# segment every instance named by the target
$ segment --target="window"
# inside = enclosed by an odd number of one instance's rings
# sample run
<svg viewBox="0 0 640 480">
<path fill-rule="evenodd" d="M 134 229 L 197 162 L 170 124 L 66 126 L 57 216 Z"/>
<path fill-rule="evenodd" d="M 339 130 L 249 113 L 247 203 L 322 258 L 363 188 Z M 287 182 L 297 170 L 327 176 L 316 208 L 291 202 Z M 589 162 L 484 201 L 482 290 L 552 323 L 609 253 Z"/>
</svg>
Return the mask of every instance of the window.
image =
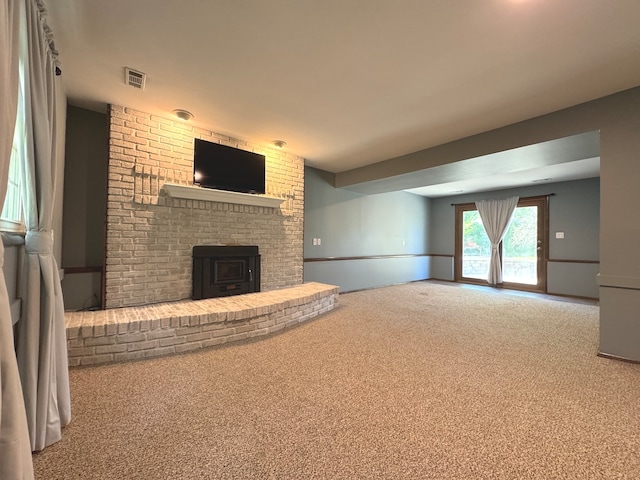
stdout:
<svg viewBox="0 0 640 480">
<path fill-rule="evenodd" d="M 26 229 L 24 221 L 23 195 L 22 188 L 21 168 L 25 154 L 25 125 L 26 121 L 25 117 L 24 96 L 24 68 L 21 60 L 19 63 L 19 71 L 20 79 L 18 93 L 18 102 L 16 123 L 14 132 L 13 145 L 10 161 L 8 182 L 6 195 L 2 211 L 0 214 L 0 231 L 7 231 L 11 232 L 24 233 Z"/>
<path fill-rule="evenodd" d="M 19 166 L 18 149 L 14 146 L 11 156 L 9 171 L 9 176 L 6 195 L 4 204 L 0 218 L 0 230 L 9 231 L 24 231 L 23 213 L 22 202 L 20 172 Z"/>
</svg>

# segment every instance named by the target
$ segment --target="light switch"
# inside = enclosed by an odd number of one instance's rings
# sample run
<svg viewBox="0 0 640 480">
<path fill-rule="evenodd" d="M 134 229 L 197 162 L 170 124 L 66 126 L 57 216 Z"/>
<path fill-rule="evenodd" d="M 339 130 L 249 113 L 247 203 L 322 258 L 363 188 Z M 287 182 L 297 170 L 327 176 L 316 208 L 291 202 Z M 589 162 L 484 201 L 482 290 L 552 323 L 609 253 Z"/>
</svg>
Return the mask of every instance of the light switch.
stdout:
<svg viewBox="0 0 640 480">
<path fill-rule="evenodd" d="M 555 234 L 555 238 L 558 239 L 563 239 L 565 238 L 564 233 L 565 232 L 556 232 Z"/>
<path fill-rule="evenodd" d="M 317 238 L 317 245 L 320 246 L 321 244 L 321 238 Z"/>
</svg>

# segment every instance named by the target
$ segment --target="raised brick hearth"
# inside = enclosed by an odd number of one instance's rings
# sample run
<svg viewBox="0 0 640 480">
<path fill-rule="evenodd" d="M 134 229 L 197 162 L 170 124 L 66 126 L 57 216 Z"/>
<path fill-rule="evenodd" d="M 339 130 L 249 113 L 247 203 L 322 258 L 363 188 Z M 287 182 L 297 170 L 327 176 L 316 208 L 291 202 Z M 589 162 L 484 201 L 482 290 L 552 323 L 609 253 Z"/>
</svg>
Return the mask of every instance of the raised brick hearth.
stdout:
<svg viewBox="0 0 640 480">
<path fill-rule="evenodd" d="M 338 287 L 312 282 L 284 289 L 220 298 L 193 301 L 188 300 L 135 307 L 128 307 L 88 312 L 65 312 L 69 362 L 70 366 L 98 364 L 132 360 L 185 352 L 272 334 L 305 321 L 332 310 L 338 301 Z"/>
</svg>

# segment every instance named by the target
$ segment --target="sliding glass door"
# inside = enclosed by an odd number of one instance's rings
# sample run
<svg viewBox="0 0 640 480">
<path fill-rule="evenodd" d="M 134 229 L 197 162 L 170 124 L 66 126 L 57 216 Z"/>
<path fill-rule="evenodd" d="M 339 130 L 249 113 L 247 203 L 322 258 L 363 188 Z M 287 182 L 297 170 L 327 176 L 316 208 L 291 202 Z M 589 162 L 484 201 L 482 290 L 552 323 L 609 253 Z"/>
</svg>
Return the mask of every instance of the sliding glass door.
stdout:
<svg viewBox="0 0 640 480">
<path fill-rule="evenodd" d="M 523 198 L 519 201 L 506 234 L 500 246 L 500 254 L 503 273 L 503 286 L 513 288 L 542 292 L 546 291 L 546 262 L 548 234 L 547 220 L 548 196 Z M 456 205 L 456 238 L 455 277 L 456 281 L 471 283 L 487 284 L 491 246 L 475 204 Z"/>
</svg>

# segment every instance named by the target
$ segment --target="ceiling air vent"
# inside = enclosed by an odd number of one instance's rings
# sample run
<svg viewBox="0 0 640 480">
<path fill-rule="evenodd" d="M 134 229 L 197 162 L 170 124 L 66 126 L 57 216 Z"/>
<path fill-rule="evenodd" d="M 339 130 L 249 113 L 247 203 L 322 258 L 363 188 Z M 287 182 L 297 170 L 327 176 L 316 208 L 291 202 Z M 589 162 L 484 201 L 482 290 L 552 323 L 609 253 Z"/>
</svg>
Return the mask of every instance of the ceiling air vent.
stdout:
<svg viewBox="0 0 640 480">
<path fill-rule="evenodd" d="M 143 90 L 144 90 L 146 79 L 146 74 L 129 68 L 125 67 L 125 83 L 130 86 Z"/>
</svg>

